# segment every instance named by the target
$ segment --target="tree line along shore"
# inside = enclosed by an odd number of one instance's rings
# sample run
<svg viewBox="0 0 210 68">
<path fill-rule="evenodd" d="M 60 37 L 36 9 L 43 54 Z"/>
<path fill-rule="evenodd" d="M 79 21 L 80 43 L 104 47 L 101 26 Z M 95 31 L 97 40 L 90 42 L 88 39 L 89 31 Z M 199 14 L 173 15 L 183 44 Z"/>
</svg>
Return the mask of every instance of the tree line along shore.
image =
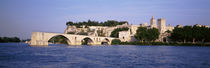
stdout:
<svg viewBox="0 0 210 68">
<path fill-rule="evenodd" d="M 171 34 L 167 37 L 171 40 L 168 42 L 155 42 L 156 38 L 157 40 L 159 35 L 160 34 L 156 28 L 148 29 L 145 27 L 139 27 L 137 30 L 137 34 L 136 32 L 135 38 L 139 40 L 140 41 L 130 42 L 121 42 L 121 41 L 117 39 L 113 40 L 112 45 L 182 45 L 189 46 L 193 45 L 204 46 L 210 46 L 210 28 L 208 27 L 203 26 L 199 26 L 193 25 L 195 26 L 188 26 L 178 27 L 177 25 L 173 31 L 165 31 Z"/>
<path fill-rule="evenodd" d="M 22 40 L 21 40 L 17 37 L 0 37 L 0 43 L 14 43 L 12 42 L 16 43 L 28 41 L 30 41 L 30 39 Z"/>
<path fill-rule="evenodd" d="M 170 34 L 168 37 L 171 40 L 167 42 L 156 42 L 155 40 L 159 38 L 160 33 L 157 28 L 154 28 L 148 29 L 145 27 L 139 27 L 137 30 L 135 35 L 133 36 L 139 41 L 131 42 L 122 42 L 118 39 L 114 39 L 111 43 L 113 45 L 194 45 L 205 46 L 209 46 L 210 44 L 210 28 L 205 26 L 198 26 L 195 25 L 191 26 L 186 26 L 180 27 L 176 26 L 173 30 L 174 31 L 165 31 Z M 85 25 L 85 27 L 90 26 L 106 26 L 110 27 L 123 24 L 125 23 L 129 23 L 126 21 L 119 21 L 109 20 L 104 22 L 100 22 L 88 20 L 86 23 L 86 21 L 80 22 L 72 22 L 70 21 L 66 23 L 67 26 L 71 26 L 73 25 L 79 28 L 80 28 Z M 26 40 L 21 40 L 17 37 L 0 37 L 0 43 L 17 42 L 25 41 Z M 118 35 L 120 31 L 127 31 L 130 29 L 128 28 L 124 27 L 122 28 L 118 28 L 113 30 L 111 33 L 110 37 L 113 37 L 118 38 Z M 54 38 L 54 40 L 49 40 L 49 42 L 56 42 L 60 44 L 68 44 L 65 42 L 65 38 L 61 37 L 56 37 L 58 38 Z"/>
<path fill-rule="evenodd" d="M 21 42 L 21 40 L 17 37 L 0 37 L 0 43 L 4 43 L 13 42 Z"/>
</svg>

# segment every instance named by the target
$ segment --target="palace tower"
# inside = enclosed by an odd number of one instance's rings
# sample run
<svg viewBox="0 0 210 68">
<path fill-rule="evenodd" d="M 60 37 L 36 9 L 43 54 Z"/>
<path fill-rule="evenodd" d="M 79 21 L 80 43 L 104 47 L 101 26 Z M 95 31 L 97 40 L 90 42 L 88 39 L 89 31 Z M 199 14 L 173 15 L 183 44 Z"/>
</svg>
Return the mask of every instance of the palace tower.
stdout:
<svg viewBox="0 0 210 68">
<path fill-rule="evenodd" d="M 150 21 L 150 27 L 153 28 L 157 28 L 156 21 L 154 17 L 153 15 Z"/>
</svg>

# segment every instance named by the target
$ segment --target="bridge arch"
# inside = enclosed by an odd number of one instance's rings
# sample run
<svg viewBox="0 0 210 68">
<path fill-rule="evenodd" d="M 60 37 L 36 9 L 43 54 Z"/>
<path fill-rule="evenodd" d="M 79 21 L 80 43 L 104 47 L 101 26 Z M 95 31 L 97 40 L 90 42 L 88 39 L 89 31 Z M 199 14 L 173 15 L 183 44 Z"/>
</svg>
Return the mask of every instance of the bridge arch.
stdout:
<svg viewBox="0 0 210 68">
<path fill-rule="evenodd" d="M 94 40 L 92 38 L 88 37 L 84 37 L 81 41 L 82 45 L 94 45 Z"/>
<path fill-rule="evenodd" d="M 93 36 L 77 35 L 68 34 L 56 33 L 39 32 L 38 32 L 32 32 L 30 44 L 32 46 L 46 46 L 50 43 L 48 41 L 52 38 L 54 37 L 61 36 L 65 38 L 65 41 L 67 41 L 68 45 L 81 45 L 83 40 L 87 39 L 88 40 L 89 40 L 87 44 L 90 45 L 101 45 L 101 42 L 104 40 L 110 44 L 111 44 L 112 39 L 113 39 L 115 38 L 107 37 L 100 37 L 96 36 L 98 37 Z"/>
<path fill-rule="evenodd" d="M 55 42 L 61 42 L 59 43 L 71 45 L 71 43 L 72 43 L 70 39 L 64 35 L 54 35 L 52 36 L 47 39 L 48 43 L 51 42 L 53 44 L 57 43 Z"/>
<path fill-rule="evenodd" d="M 110 44 L 110 40 L 108 38 L 104 38 L 101 43 L 103 45 L 109 45 Z"/>
</svg>

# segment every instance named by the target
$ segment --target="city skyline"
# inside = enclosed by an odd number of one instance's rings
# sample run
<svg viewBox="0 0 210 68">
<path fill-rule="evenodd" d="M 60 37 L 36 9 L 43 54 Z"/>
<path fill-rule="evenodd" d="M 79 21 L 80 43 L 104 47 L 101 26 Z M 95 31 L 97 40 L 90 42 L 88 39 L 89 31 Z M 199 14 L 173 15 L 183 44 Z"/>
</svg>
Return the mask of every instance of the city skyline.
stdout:
<svg viewBox="0 0 210 68">
<path fill-rule="evenodd" d="M 75 22 L 91 20 L 98 21 L 114 20 L 121 21 L 128 21 L 130 25 L 131 24 L 136 24 L 134 25 L 140 24 L 144 22 L 147 22 L 147 24 L 150 24 L 150 20 L 152 16 L 153 15 L 154 15 L 156 20 L 160 18 L 165 18 L 167 23 L 166 25 L 170 24 L 174 26 L 175 26 L 179 24 L 186 25 L 192 25 L 197 24 L 206 25 L 210 26 L 210 21 L 209 17 L 210 13 L 210 1 L 208 0 L 176 0 L 172 1 L 166 0 L 130 0 L 94 0 L 56 0 L 52 1 L 48 0 L 32 0 L 28 1 L 28 0 L 15 1 L 1 0 L 0 3 L 0 10 L 1 8 L 0 15 L 1 13 L 0 20 L 0 36 L 14 37 L 15 36 L 19 37 L 22 39 L 26 39 L 30 38 L 31 34 L 31 32 L 54 32 L 63 33 L 66 27 L 66 23 L 67 21 L 71 21 Z"/>
</svg>

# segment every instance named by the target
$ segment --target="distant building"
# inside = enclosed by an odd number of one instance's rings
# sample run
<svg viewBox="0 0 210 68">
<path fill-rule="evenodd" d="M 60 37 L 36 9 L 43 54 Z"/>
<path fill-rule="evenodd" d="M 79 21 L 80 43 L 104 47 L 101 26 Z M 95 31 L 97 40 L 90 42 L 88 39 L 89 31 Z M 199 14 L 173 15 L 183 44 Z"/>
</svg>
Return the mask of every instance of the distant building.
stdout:
<svg viewBox="0 0 210 68">
<path fill-rule="evenodd" d="M 77 32 L 77 30 L 76 26 L 67 26 L 66 30 L 63 32 L 66 34 L 69 32 Z"/>
<path fill-rule="evenodd" d="M 202 27 L 203 26 L 204 27 L 208 27 L 208 28 L 210 27 L 206 25 L 196 24 L 195 25 L 195 26 Z"/>
<path fill-rule="evenodd" d="M 119 32 L 119 39 L 123 42 L 130 42 L 131 39 L 130 30 L 128 31 L 123 31 Z"/>
<path fill-rule="evenodd" d="M 157 28 L 156 20 L 155 19 L 153 15 L 150 21 L 150 27 L 153 28 Z"/>
<path fill-rule="evenodd" d="M 114 29 L 119 28 L 127 27 L 130 29 L 127 31 L 123 31 L 119 32 L 119 39 L 123 42 L 137 41 L 134 37 L 135 33 L 136 35 L 136 29 L 137 31 L 138 27 L 147 27 L 147 29 L 156 28 L 159 30 L 160 34 L 159 39 L 158 39 L 155 41 L 166 42 L 169 40 L 168 37 L 169 35 L 170 37 L 170 33 L 166 33 L 169 31 L 173 31 L 174 27 L 173 26 L 169 24 L 166 27 L 166 19 L 163 18 L 157 19 L 157 23 L 156 24 L 156 20 L 154 16 L 152 16 L 152 18 L 150 20 L 150 25 L 147 24 L 147 22 L 142 23 L 144 24 L 135 25 L 131 25 L 127 23 L 124 24 L 111 27 L 103 26 L 84 26 L 81 28 L 76 28 L 76 26 L 67 26 L 66 31 L 65 29 L 64 33 L 73 32 L 75 33 L 73 34 L 76 34 L 80 32 L 84 32 L 88 33 L 89 36 L 98 36 L 102 35 L 106 37 L 110 37 L 111 33 Z M 195 25 L 201 27 L 203 26 L 208 27 L 210 26 L 208 26 L 197 24 Z M 181 25 L 177 25 L 177 27 L 184 27 Z"/>
<path fill-rule="evenodd" d="M 165 31 L 173 31 L 174 27 L 169 24 L 168 24 L 165 29 L 167 30 Z"/>
<path fill-rule="evenodd" d="M 180 24 L 175 27 L 181 28 L 179 27 L 184 27 Z"/>
<path fill-rule="evenodd" d="M 160 32 L 160 33 L 164 33 L 166 30 L 166 20 L 162 18 L 160 19 L 158 19 L 158 28 Z"/>
</svg>

